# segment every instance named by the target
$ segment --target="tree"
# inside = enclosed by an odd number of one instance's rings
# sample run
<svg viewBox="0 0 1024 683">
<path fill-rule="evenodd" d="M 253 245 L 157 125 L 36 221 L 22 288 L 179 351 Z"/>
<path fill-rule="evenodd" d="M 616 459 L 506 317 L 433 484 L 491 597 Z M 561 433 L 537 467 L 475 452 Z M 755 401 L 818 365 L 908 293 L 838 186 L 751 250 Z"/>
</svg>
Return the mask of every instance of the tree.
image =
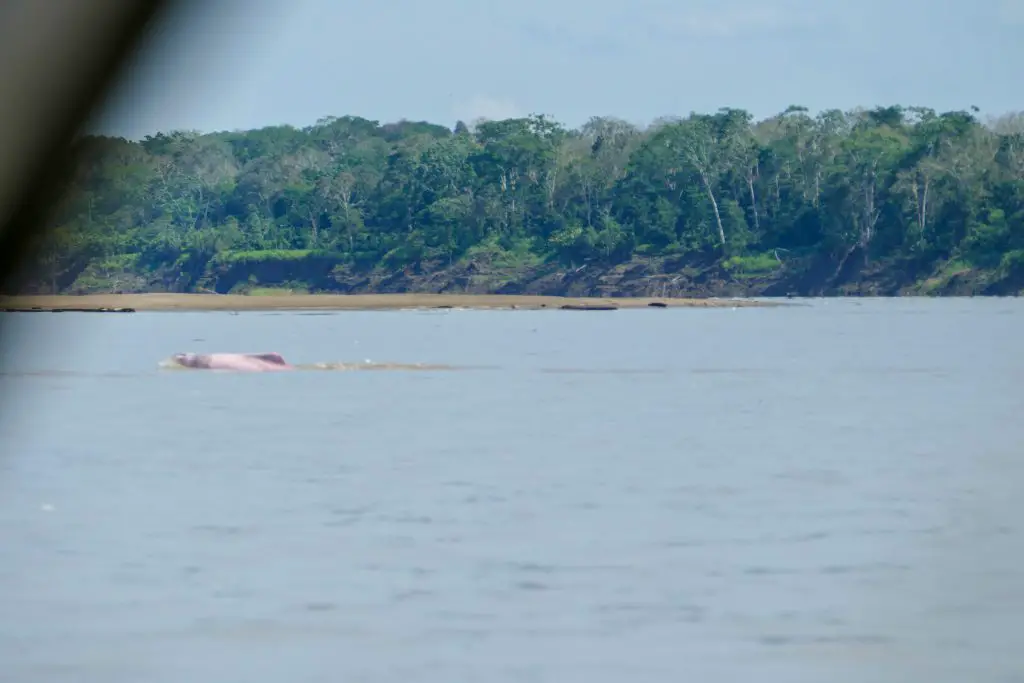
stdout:
<svg viewBox="0 0 1024 683">
<path fill-rule="evenodd" d="M 169 130 L 137 142 L 102 136 L 82 136 L 73 143 L 77 163 L 62 199 L 53 208 L 54 240 L 45 255 L 44 289 L 71 287 L 75 274 L 89 267 L 93 283 L 131 268 L 132 282 L 164 282 L 167 287 L 191 286 L 226 263 L 285 260 L 291 273 L 332 259 L 348 278 L 357 270 L 502 269 L 501 281 L 530 269 L 587 268 L 587 274 L 632 259 L 640 270 L 678 269 L 716 262 L 727 272 L 743 261 L 774 266 L 785 258 L 795 271 L 811 264 L 821 287 L 912 260 L 918 273 L 940 272 L 947 260 L 985 271 L 984 281 L 1014 289 L 1011 274 L 1024 257 L 1024 115 L 1012 114 L 981 124 L 974 110 L 937 113 L 929 108 L 893 106 L 815 113 L 796 105 L 759 122 L 741 108 L 661 118 L 645 130 L 613 117 L 594 117 L 572 130 L 541 114 L 445 127 L 422 121 L 379 122 L 353 116 L 324 117 L 309 127 L 275 126 L 244 132 L 206 134 Z"/>
</svg>

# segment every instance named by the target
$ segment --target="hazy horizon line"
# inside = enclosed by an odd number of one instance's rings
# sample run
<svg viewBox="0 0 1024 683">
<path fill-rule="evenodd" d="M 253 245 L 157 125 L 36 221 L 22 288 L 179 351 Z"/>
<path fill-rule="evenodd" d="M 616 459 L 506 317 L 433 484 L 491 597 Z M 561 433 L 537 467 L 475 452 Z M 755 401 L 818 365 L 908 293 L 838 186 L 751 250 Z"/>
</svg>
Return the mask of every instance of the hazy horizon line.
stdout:
<svg viewBox="0 0 1024 683">
<path fill-rule="evenodd" d="M 358 114 L 322 115 L 311 123 L 301 124 L 288 122 L 270 123 L 258 127 L 205 130 L 185 127 L 161 129 L 133 136 L 120 134 L 95 127 L 87 127 L 81 132 L 82 136 L 118 138 L 131 142 L 140 142 L 149 137 L 179 133 L 188 133 L 200 136 L 247 133 L 274 128 L 289 128 L 300 131 L 315 128 L 322 120 L 352 118 L 374 123 L 379 126 L 407 123 L 440 126 L 452 130 L 461 122 L 471 128 L 484 122 L 497 122 L 541 116 L 564 126 L 570 130 L 579 130 L 586 122 L 571 126 L 550 113 L 532 112 L 526 114 L 501 118 L 479 117 L 469 120 L 457 119 L 454 124 L 448 125 L 426 119 L 404 118 L 386 120 L 364 116 Z M 640 122 L 612 114 L 595 114 L 591 118 L 621 121 L 632 125 L 642 132 L 661 122 L 684 119 L 690 116 L 712 114 L 725 109 L 741 110 L 751 113 L 755 123 L 765 122 L 791 111 L 801 110 L 813 118 L 827 111 L 840 111 L 846 114 L 900 106 L 905 111 L 916 109 L 931 110 L 938 114 L 957 112 L 968 112 L 983 124 L 993 124 L 1004 118 L 1024 115 L 1024 110 L 1010 110 L 997 114 L 986 114 L 983 120 L 980 109 L 972 105 L 943 111 L 924 105 L 885 104 L 857 105 L 849 108 L 831 107 L 814 110 L 806 106 L 793 104 L 782 110 L 766 116 L 756 116 L 751 110 L 740 107 L 724 105 L 715 111 L 692 110 L 685 114 L 665 114 L 653 117 L 646 122 Z"/>
</svg>

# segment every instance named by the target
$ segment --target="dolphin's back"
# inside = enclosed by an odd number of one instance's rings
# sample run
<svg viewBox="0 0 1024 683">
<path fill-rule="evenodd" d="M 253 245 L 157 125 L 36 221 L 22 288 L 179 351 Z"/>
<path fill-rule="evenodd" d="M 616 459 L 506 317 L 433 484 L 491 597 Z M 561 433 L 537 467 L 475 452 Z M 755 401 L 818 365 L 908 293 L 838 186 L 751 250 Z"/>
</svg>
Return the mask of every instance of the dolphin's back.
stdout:
<svg viewBox="0 0 1024 683">
<path fill-rule="evenodd" d="M 264 352 L 266 353 L 246 354 L 264 361 L 267 362 L 279 365 L 288 365 L 281 354 L 276 352 Z"/>
<path fill-rule="evenodd" d="M 272 371 L 293 369 L 278 352 L 267 352 L 265 353 L 221 353 L 199 354 L 177 354 L 171 359 L 180 366 L 199 369 L 220 370 L 250 371 Z"/>
</svg>

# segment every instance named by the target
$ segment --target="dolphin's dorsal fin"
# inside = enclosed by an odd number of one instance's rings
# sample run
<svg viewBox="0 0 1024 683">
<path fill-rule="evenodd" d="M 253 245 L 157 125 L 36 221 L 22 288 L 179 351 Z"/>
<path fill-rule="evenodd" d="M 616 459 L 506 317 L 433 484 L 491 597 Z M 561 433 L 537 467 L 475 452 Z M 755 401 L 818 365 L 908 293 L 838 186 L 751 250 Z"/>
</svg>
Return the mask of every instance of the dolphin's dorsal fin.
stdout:
<svg viewBox="0 0 1024 683">
<path fill-rule="evenodd" d="M 287 364 L 282 355 L 276 352 L 267 352 L 265 353 L 251 354 L 251 356 L 272 363 L 279 365 L 285 365 Z"/>
</svg>

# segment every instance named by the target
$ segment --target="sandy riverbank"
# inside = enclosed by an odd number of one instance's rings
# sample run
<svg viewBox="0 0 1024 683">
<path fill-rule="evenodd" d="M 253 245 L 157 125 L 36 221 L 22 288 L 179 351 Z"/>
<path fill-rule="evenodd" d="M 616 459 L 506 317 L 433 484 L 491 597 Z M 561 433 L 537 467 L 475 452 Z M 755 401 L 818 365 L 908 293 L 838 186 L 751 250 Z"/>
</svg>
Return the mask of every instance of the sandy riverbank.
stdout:
<svg viewBox="0 0 1024 683">
<path fill-rule="evenodd" d="M 634 308 L 657 307 L 690 307 L 699 308 L 773 305 L 761 302 L 721 299 L 625 298 L 578 298 L 539 296 L 493 295 L 394 294 L 257 296 L 198 294 L 119 294 L 115 295 L 52 296 L 20 296 L 0 299 L 0 309 L 84 310 L 131 309 L 138 311 L 251 311 L 274 310 L 383 310 L 429 308 L 514 309 L 558 309 L 566 306 L 584 308 L 597 307 Z"/>
</svg>

